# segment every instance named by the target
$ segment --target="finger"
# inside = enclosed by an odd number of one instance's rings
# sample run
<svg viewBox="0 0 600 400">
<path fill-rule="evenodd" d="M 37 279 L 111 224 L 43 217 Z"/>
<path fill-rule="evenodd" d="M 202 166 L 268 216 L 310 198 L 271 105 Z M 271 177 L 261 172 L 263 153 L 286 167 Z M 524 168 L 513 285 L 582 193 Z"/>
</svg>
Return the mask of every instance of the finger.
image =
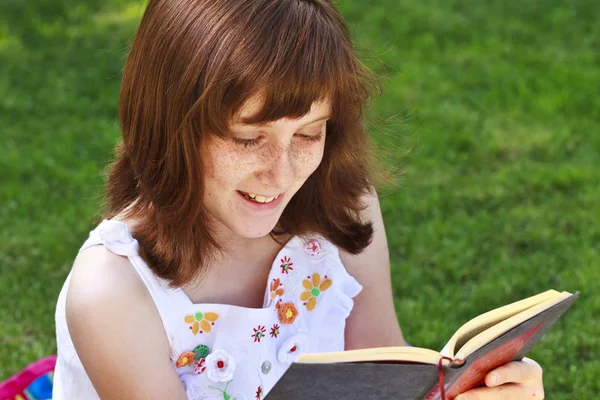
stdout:
<svg viewBox="0 0 600 400">
<path fill-rule="evenodd" d="M 521 361 L 516 361 L 505 364 L 488 373 L 485 379 L 485 384 L 489 387 L 493 387 L 512 382 L 515 383 L 519 383 L 538 382 L 541 386 L 543 372 L 538 363 L 530 359 L 525 358 Z"/>
<path fill-rule="evenodd" d="M 455 397 L 455 400 L 503 400 L 526 399 L 532 399 L 539 400 L 544 399 L 544 394 L 543 389 L 536 390 L 538 386 L 533 386 L 517 384 L 506 384 L 501 386 L 490 388 L 483 387 L 470 390 Z"/>
</svg>

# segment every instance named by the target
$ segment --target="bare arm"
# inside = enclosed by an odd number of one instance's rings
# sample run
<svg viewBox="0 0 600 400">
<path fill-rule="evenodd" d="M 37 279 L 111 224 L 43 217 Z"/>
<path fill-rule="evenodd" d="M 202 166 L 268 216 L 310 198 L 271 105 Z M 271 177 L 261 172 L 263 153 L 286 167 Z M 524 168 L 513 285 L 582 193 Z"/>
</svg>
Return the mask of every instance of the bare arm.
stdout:
<svg viewBox="0 0 600 400">
<path fill-rule="evenodd" d="M 378 198 L 373 196 L 367 199 L 366 217 L 372 221 L 375 231 L 372 243 L 360 254 L 355 256 L 340 250 L 341 259 L 348 272 L 356 278 L 363 286 L 363 290 L 355 299 L 355 305 L 347 321 L 345 337 L 346 345 L 346 350 L 373 347 L 398 346 L 406 345 L 396 316 L 391 283 L 389 255 L 384 225 Z"/>
<path fill-rule="evenodd" d="M 102 246 L 95 246 L 82 252 L 75 262 L 66 303 L 66 316 L 70 334 L 80 359 L 99 396 L 103 399 L 187 399 L 184 389 L 170 361 L 170 347 L 160 317 L 151 297 L 136 271 L 126 258 L 115 255 Z"/>
</svg>

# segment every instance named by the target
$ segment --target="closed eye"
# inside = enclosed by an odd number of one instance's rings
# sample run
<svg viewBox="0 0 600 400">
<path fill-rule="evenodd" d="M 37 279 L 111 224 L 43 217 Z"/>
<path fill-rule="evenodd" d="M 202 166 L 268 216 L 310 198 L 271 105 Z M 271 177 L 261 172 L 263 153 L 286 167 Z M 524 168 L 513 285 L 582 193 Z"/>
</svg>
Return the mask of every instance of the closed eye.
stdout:
<svg viewBox="0 0 600 400">
<path fill-rule="evenodd" d="M 306 141 L 311 143 L 320 141 L 323 137 L 323 133 L 321 132 L 317 133 L 319 134 L 313 135 L 298 134 L 299 137 Z"/>
<path fill-rule="evenodd" d="M 250 139 L 234 138 L 236 137 L 232 138 L 232 139 L 235 144 L 242 146 L 246 148 L 258 145 L 259 143 L 259 139 Z"/>
<path fill-rule="evenodd" d="M 245 148 L 253 147 L 260 143 L 260 137 L 255 139 L 243 138 L 238 138 L 234 137 L 230 139 L 232 139 L 234 143 Z M 312 143 L 321 141 L 323 137 L 323 132 L 319 132 L 318 134 L 314 135 L 300 134 L 296 134 L 296 136 L 307 142 Z"/>
</svg>

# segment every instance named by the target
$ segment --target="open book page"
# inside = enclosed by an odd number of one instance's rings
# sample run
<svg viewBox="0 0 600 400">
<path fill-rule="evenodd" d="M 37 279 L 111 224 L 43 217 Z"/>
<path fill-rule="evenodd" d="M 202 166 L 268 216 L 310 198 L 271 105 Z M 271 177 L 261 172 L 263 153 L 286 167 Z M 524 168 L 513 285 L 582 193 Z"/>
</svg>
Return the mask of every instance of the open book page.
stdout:
<svg viewBox="0 0 600 400">
<path fill-rule="evenodd" d="M 476 336 L 502 321 L 507 319 L 549 299 L 561 295 L 557 290 L 549 290 L 539 294 L 498 308 L 477 316 L 460 327 L 444 347 L 441 352 L 444 356 L 455 358 L 456 353 L 461 349 L 463 345 Z"/>
<path fill-rule="evenodd" d="M 440 353 L 429 349 L 405 346 L 387 347 L 353 350 L 340 352 L 320 353 L 302 354 L 299 358 L 296 363 L 333 363 L 356 362 L 364 362 L 371 361 L 375 362 L 388 361 L 402 361 L 429 364 L 437 364 L 440 358 Z"/>
</svg>

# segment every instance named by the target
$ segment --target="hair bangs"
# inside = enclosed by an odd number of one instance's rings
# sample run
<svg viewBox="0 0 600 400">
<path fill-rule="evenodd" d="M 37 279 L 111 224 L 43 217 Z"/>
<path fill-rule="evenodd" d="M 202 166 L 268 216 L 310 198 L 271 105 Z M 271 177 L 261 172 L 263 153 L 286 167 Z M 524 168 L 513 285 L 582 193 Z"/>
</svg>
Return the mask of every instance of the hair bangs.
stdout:
<svg viewBox="0 0 600 400">
<path fill-rule="evenodd" d="M 211 132 L 221 135 L 226 134 L 230 122 L 238 119 L 242 108 L 251 98 L 260 100 L 261 107 L 250 116 L 238 120 L 243 124 L 257 125 L 272 122 L 283 118 L 297 119 L 307 114 L 315 102 L 330 101 L 332 105 L 332 120 L 342 117 L 346 119 L 353 114 L 350 109 L 355 102 L 353 93 L 360 91 L 359 74 L 351 44 L 343 23 L 336 18 L 336 13 L 331 11 L 327 5 L 318 5 L 308 1 L 269 1 L 267 5 L 245 20 L 245 28 L 235 30 L 244 34 L 242 45 L 236 47 L 231 53 L 227 67 L 218 81 L 223 82 L 223 86 L 217 85 L 214 92 L 219 95 L 220 112 L 207 114 L 211 116 Z"/>
</svg>

